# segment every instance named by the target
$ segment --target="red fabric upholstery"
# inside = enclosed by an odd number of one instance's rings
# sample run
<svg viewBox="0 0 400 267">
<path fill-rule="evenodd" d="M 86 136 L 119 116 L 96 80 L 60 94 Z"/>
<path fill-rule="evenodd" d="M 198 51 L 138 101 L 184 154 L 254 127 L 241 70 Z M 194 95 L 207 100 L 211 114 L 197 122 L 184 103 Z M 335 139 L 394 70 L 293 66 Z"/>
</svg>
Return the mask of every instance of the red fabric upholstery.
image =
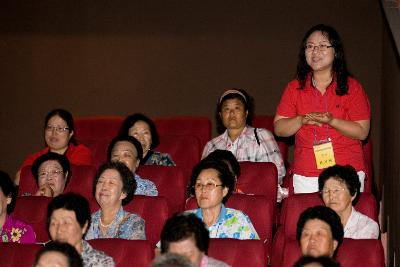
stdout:
<svg viewBox="0 0 400 267">
<path fill-rule="evenodd" d="M 156 196 L 158 197 L 142 196 L 138 195 L 128 204 L 123 207 L 126 211 L 137 214 L 145 220 L 145 224 L 146 238 L 153 248 L 156 244 L 160 239 L 160 234 L 163 226 L 165 222 L 169 216 L 169 211 L 166 199 L 163 197 Z M 100 208 L 94 198 L 90 198 L 90 205 L 92 213 L 96 211 Z"/>
<path fill-rule="evenodd" d="M 209 118 L 205 117 L 183 116 L 175 116 L 173 117 L 160 117 L 154 119 L 158 132 L 160 136 L 165 135 L 174 135 L 195 136 L 200 142 L 200 147 L 203 148 L 207 142 L 211 139 L 211 123 Z"/>
<path fill-rule="evenodd" d="M 141 266 L 149 266 L 150 263 L 153 257 L 153 251 L 148 241 L 142 240 L 135 240 L 113 239 L 95 239 L 88 242 L 96 249 L 104 252 L 113 258 L 116 266 L 120 267 Z"/>
<path fill-rule="evenodd" d="M 338 250 L 337 256 L 336 258 L 339 263 L 341 267 L 368 266 L 381 267 L 385 266 L 384 261 L 384 257 L 383 248 L 380 240 L 371 240 L 373 239 L 363 240 L 349 239 L 345 238 L 342 243 Z M 293 240 L 286 243 L 283 254 L 283 260 L 282 267 L 292 267 L 295 262 L 301 257 L 301 253 L 300 248 L 297 241 Z"/>
<path fill-rule="evenodd" d="M 225 206 L 231 208 L 243 211 L 247 215 L 248 215 L 256 230 L 261 240 L 266 241 L 267 245 L 272 243 L 272 228 L 274 212 L 274 208 L 275 202 L 273 202 L 264 196 L 256 195 L 233 194 L 229 199 Z M 197 209 L 197 204 L 196 199 L 192 197 L 187 200 L 186 207 L 187 210 L 192 209 Z"/>
<path fill-rule="evenodd" d="M 274 116 L 272 115 L 255 115 L 253 119 L 253 127 L 262 128 L 264 128 L 268 130 L 273 133 L 274 133 L 274 123 L 273 125 Z M 288 138 L 279 137 L 275 136 L 275 140 L 276 140 L 282 155 L 284 162 L 287 163 L 288 161 L 288 148 L 293 142 L 293 141 L 290 137 Z"/>
<path fill-rule="evenodd" d="M 296 239 L 296 234 L 297 222 L 300 215 L 304 210 L 310 207 L 318 205 L 325 205 L 317 192 L 311 194 L 298 194 L 291 196 L 284 201 L 281 211 L 280 223 L 282 224 L 275 235 L 272 251 L 272 262 L 274 266 L 280 266 L 279 263 L 282 259 L 283 246 L 284 248 L 287 242 Z M 369 193 L 361 193 L 359 200 L 355 207 L 358 211 L 368 216 L 378 222 L 378 216 L 377 205 L 374 196 Z"/>
<path fill-rule="evenodd" d="M 185 200 L 185 193 L 187 181 L 185 177 L 181 168 L 177 167 L 156 166 L 152 165 L 139 166 L 138 173 L 142 178 L 148 179 L 154 182 L 158 190 L 160 196 L 164 196 L 167 200 L 168 204 L 171 214 L 182 210 L 184 206 Z"/>
<path fill-rule="evenodd" d="M 91 166 L 74 166 L 72 169 L 72 175 L 71 179 L 69 183 L 64 191 L 67 192 L 75 192 L 80 194 L 84 196 L 88 199 L 92 197 L 92 186 L 96 171 L 95 167 Z"/>
<path fill-rule="evenodd" d="M 110 140 L 117 135 L 121 125 L 124 118 L 123 116 L 94 116 L 90 117 L 79 117 L 75 119 L 75 137 L 78 141 L 92 139 L 92 140 L 99 139 L 106 139 Z"/>
<path fill-rule="evenodd" d="M 342 267 L 364 266 L 385 267 L 384 253 L 382 244 L 380 240 L 375 240 L 371 239 L 367 240 L 361 240 L 349 239 L 345 238 L 342 245 L 339 248 L 337 256 L 337 259 Z"/>
<path fill-rule="evenodd" d="M 267 259 L 264 251 L 263 242 L 259 240 L 248 240 L 226 239 L 210 239 L 210 245 L 208 251 L 208 255 L 212 257 L 222 261 L 234 267 L 252 266 L 253 267 L 263 267 L 267 266 Z"/>
<path fill-rule="evenodd" d="M 30 244 L 8 243 L 4 243 L 0 242 L 0 261 L 2 266 L 13 267 L 31 267 L 35 260 L 36 254 L 40 249 L 43 246 L 39 244 Z"/>
<path fill-rule="evenodd" d="M 18 197 L 16 201 L 16 205 L 13 214 L 16 218 L 23 220 L 25 223 L 29 224 L 33 227 L 36 234 L 36 242 L 45 242 L 49 240 L 46 224 L 47 218 L 47 209 L 48 203 L 53 199 L 45 197 L 27 196 L 25 197 Z"/>
<path fill-rule="evenodd" d="M 277 169 L 274 163 L 268 162 L 240 162 L 241 174 L 238 180 L 237 184 L 237 188 L 241 190 L 244 193 L 249 194 L 262 195 L 267 196 L 267 198 L 275 202 L 276 202 L 277 190 L 277 183 L 278 178 Z"/>
<path fill-rule="evenodd" d="M 77 192 L 89 198 L 92 194 L 92 184 L 96 169 L 92 166 L 88 166 L 80 165 L 82 166 L 75 165 L 71 165 L 71 175 L 70 180 L 66 187 L 64 191 L 67 192 Z M 35 194 L 38 189 L 35 181 L 33 176 L 31 172 L 31 166 L 24 166 L 21 171 L 21 176 L 19 188 L 18 195 L 21 196 L 25 194 Z"/>
<path fill-rule="evenodd" d="M 194 136 L 186 135 L 160 135 L 160 144 L 157 148 L 157 150 L 169 154 L 177 166 L 181 167 L 183 171 L 186 179 L 190 176 L 192 169 L 199 161 L 201 156 L 202 148 L 198 138 Z"/>
</svg>

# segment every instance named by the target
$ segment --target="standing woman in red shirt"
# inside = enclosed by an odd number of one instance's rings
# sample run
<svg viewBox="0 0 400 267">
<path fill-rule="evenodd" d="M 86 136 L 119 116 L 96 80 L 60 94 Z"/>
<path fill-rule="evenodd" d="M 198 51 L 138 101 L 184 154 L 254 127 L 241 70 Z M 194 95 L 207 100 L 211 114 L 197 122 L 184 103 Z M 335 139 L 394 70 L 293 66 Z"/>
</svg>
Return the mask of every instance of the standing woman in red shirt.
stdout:
<svg viewBox="0 0 400 267">
<path fill-rule="evenodd" d="M 311 28 L 305 35 L 301 43 L 297 68 L 296 78 L 287 85 L 277 109 L 274 121 L 275 133 L 279 136 L 288 136 L 295 135 L 295 142 L 293 172 L 293 184 L 295 193 L 306 193 L 318 191 L 318 176 L 323 169 L 336 164 L 346 165 L 350 164 L 357 170 L 363 190 L 366 171 L 361 143 L 368 135 L 370 127 L 370 108 L 368 98 L 359 82 L 350 76 L 346 64 L 342 42 L 335 29 L 326 25 L 320 24 Z"/>
<path fill-rule="evenodd" d="M 72 165 L 92 165 L 92 154 L 89 148 L 79 143 L 78 145 L 74 137 L 75 130 L 73 117 L 69 111 L 62 109 L 56 109 L 51 111 L 46 115 L 44 125 L 44 137 L 46 148 L 38 152 L 27 157 L 20 168 L 16 175 L 15 182 L 18 186 L 20 177 L 20 170 L 25 166 L 32 165 L 35 160 L 40 156 L 48 152 L 52 152 L 66 155 Z"/>
</svg>

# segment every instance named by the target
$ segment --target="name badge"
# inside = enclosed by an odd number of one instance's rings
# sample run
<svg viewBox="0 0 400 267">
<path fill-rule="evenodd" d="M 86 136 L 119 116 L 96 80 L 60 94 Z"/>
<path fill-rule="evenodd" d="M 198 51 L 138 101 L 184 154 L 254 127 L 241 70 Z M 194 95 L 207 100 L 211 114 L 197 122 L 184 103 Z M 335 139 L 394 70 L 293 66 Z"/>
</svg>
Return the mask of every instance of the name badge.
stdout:
<svg viewBox="0 0 400 267">
<path fill-rule="evenodd" d="M 325 141 L 321 143 L 315 144 L 313 147 L 315 157 L 317 166 L 317 169 L 324 169 L 328 167 L 332 166 L 336 164 L 334 154 L 332 143 L 330 140 L 329 141 Z"/>
</svg>

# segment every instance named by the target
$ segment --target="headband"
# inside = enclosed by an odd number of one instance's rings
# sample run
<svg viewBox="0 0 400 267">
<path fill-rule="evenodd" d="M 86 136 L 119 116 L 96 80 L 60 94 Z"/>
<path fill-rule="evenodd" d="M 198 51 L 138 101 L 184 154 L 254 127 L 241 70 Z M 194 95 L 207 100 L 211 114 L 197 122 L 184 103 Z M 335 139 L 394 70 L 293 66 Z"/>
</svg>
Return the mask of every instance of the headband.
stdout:
<svg viewBox="0 0 400 267">
<path fill-rule="evenodd" d="M 219 104 L 221 104 L 222 101 L 225 96 L 229 94 L 237 94 L 241 96 L 241 98 L 242 96 L 244 100 L 247 104 L 247 100 L 245 96 L 245 95 L 238 90 L 234 89 L 230 89 L 230 90 L 225 91 L 221 96 L 219 100 Z"/>
</svg>

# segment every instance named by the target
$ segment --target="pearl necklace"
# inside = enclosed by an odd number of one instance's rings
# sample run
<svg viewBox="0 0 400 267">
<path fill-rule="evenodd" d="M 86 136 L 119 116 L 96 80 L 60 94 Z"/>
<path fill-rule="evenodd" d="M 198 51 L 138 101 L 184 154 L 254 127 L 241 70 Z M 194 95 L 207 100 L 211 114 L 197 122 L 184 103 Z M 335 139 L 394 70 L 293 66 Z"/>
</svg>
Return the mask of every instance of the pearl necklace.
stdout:
<svg viewBox="0 0 400 267">
<path fill-rule="evenodd" d="M 105 228 L 109 227 L 113 222 L 115 220 L 113 220 L 108 224 L 106 224 L 106 225 L 102 223 L 102 220 L 100 216 L 100 225 Z"/>
</svg>

